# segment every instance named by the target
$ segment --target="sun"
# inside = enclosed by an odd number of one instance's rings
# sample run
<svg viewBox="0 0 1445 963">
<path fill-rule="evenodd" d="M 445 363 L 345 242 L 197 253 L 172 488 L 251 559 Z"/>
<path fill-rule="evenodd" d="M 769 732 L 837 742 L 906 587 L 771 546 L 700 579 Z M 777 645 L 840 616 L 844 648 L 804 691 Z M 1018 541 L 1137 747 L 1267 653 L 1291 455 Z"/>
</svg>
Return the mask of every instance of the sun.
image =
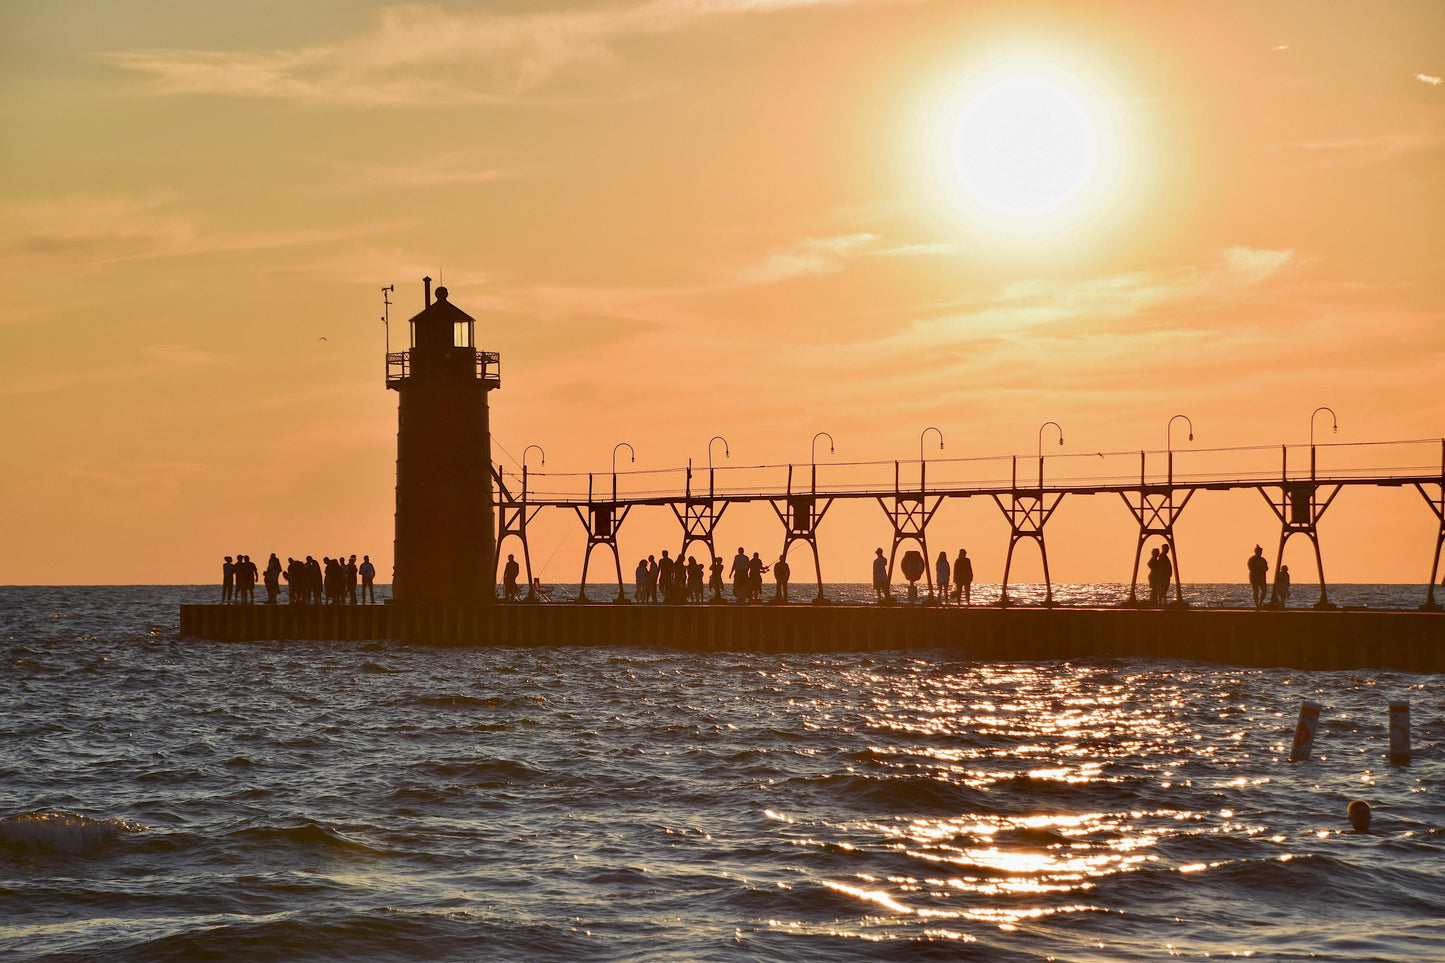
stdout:
<svg viewBox="0 0 1445 963">
<path fill-rule="evenodd" d="M 1027 234 L 1056 231 L 1081 223 L 1117 190 L 1120 146 L 1111 114 L 1100 94 L 1080 77 L 1053 63 L 1017 60 L 996 64 L 946 92 L 932 120 L 929 152 L 936 182 L 949 201 L 969 219 L 996 232 Z"/>
<path fill-rule="evenodd" d="M 1026 219 L 1045 217 L 1061 210 L 1081 195 L 1097 172 L 1099 157 L 1098 139 L 1091 120 L 1079 100 L 1055 82 L 1041 77 L 1012 77 L 994 83 L 965 102 L 954 125 L 950 153 L 955 175 L 963 189 L 980 205 L 1004 217 Z"/>
</svg>

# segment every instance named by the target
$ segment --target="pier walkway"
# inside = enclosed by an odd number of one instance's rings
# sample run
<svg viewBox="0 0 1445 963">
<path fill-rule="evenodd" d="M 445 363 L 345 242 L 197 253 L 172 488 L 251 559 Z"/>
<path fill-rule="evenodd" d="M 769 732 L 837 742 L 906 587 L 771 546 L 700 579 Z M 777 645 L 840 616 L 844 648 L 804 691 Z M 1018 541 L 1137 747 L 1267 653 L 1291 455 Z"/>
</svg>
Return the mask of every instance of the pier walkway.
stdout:
<svg viewBox="0 0 1445 963">
<path fill-rule="evenodd" d="M 500 560 L 508 538 L 520 541 L 528 585 L 534 580 L 527 527 L 542 509 L 575 513 L 587 534 L 581 581 L 584 600 L 591 557 L 598 548 L 614 560 L 618 597 L 626 593 L 617 535 L 634 508 L 668 508 L 680 525 L 680 558 L 696 543 L 715 557 L 717 525 L 732 504 L 766 502 L 781 522 L 784 556 L 800 541 L 812 551 L 818 598 L 825 582 L 815 537 L 831 506 L 839 500 L 876 501 L 892 528 L 889 574 L 891 580 L 901 547 L 914 546 L 928 561 L 928 526 L 946 499 L 991 499 L 1010 524 L 1010 537 L 1002 580 L 1005 605 L 1014 553 L 1020 542 L 1032 541 L 1041 553 L 1047 603 L 1053 601 L 1045 528 L 1066 497 L 1113 495 L 1123 500 L 1138 531 L 1129 599 L 1136 599 L 1139 566 L 1147 541 L 1160 538 L 1171 547 L 1177 604 L 1183 604 L 1175 526 L 1196 493 L 1254 489 L 1268 502 L 1280 525 L 1272 571 L 1278 571 L 1288 539 L 1300 534 L 1314 547 L 1320 590 L 1319 608 L 1330 608 L 1319 531 L 1321 519 L 1343 491 L 1353 488 L 1414 488 L 1434 515 L 1435 548 L 1423 610 L 1439 611 L 1435 595 L 1445 537 L 1445 439 L 1265 446 L 1045 454 L 1041 429 L 1037 456 L 926 459 L 921 435 L 918 460 L 831 463 L 794 465 L 713 466 L 710 442 L 708 467 L 617 472 L 599 473 L 538 473 L 522 463 L 519 471 L 494 471 L 499 527 L 495 557 Z M 932 564 L 924 565 L 923 580 L 932 595 Z"/>
</svg>

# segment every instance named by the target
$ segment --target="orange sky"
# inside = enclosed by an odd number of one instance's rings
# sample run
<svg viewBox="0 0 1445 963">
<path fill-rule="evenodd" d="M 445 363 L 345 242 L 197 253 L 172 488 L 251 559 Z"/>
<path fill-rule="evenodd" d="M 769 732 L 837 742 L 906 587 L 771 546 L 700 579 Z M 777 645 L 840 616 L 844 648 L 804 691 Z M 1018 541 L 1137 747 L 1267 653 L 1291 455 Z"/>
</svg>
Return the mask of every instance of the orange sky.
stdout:
<svg viewBox="0 0 1445 963">
<path fill-rule="evenodd" d="M 1445 84 L 1445 7 L 1435 4 L 998 4 L 800 0 L 623 0 L 607 4 L 371 5 L 341 0 L 220 6 L 137 0 L 13 0 L 0 9 L 0 262 L 7 302 L 0 339 L 8 370 L 0 384 L 0 583 L 210 582 L 223 555 L 368 553 L 390 572 L 396 396 L 384 390 L 380 286 L 397 284 L 395 320 L 421 308 L 420 276 L 443 278 L 457 304 L 479 318 L 478 344 L 502 352 L 503 388 L 492 395 L 495 441 L 510 454 L 541 444 L 550 471 L 606 470 L 614 443 L 630 442 L 643 469 L 706 461 L 709 437 L 726 435 L 736 464 L 806 462 L 814 431 L 832 432 L 839 460 L 917 458 L 919 430 L 939 426 L 951 457 L 1034 451 L 1040 423 L 1060 421 L 1069 453 L 1161 447 L 1170 414 L 1190 414 L 1198 446 L 1303 443 L 1318 404 L 1338 412 L 1341 442 L 1445 435 Z M 1029 221 L 963 202 L 945 130 L 989 83 L 1042 77 L 1083 106 L 1102 161 L 1074 208 Z M 1323 523 L 1327 570 L 1334 581 L 1424 581 L 1436 522 L 1413 490 L 1344 493 Z M 1248 549 L 1277 539 L 1277 525 L 1257 493 L 1201 494 L 1179 526 L 1185 580 L 1241 580 Z M 1120 502 L 1067 500 L 1050 526 L 1056 580 L 1127 580 L 1134 530 Z M 968 545 L 984 580 L 997 579 L 1008 531 L 991 502 L 948 503 L 930 531 L 937 549 Z M 830 513 L 822 537 L 829 580 L 860 580 L 888 528 L 875 504 Z M 532 543 L 549 581 L 576 578 L 582 543 L 575 516 L 541 516 Z M 781 532 L 770 510 L 733 509 L 719 537 L 776 555 Z M 659 511 L 632 516 L 622 534 L 624 561 L 674 544 L 677 522 Z M 1292 542 L 1297 584 L 1314 567 Z M 1037 577 L 1036 556 L 1024 550 L 1019 576 Z"/>
</svg>

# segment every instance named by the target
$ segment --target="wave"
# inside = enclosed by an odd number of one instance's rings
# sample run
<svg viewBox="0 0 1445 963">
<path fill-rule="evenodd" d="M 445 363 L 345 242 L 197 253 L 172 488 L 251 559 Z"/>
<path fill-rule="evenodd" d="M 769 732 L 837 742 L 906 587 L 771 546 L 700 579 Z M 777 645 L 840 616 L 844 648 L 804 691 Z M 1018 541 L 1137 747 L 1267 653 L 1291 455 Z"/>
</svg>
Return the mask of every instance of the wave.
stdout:
<svg viewBox="0 0 1445 963">
<path fill-rule="evenodd" d="M 312 823 L 307 823 L 293 827 L 254 827 L 235 831 L 226 835 L 227 840 L 269 847 L 282 844 L 301 849 L 377 853 L 383 852 L 362 842 L 350 838 L 335 829 Z"/>
<path fill-rule="evenodd" d="M 886 813 L 951 813 L 979 811 L 989 807 L 986 795 L 975 789 L 934 778 L 905 776 L 874 777 L 856 773 L 832 773 L 820 776 L 793 777 L 782 781 L 783 785 L 821 790 L 844 801 L 868 804 Z"/>
<path fill-rule="evenodd" d="M 95 818 L 67 812 L 51 811 L 35 811 L 0 819 L 0 849 L 16 852 L 41 851 L 83 856 L 95 852 L 114 840 L 125 835 L 147 832 L 148 826 L 115 818 Z"/>
<path fill-rule="evenodd" d="M 451 760 L 422 765 L 416 771 L 418 775 L 475 788 L 493 788 L 534 784 L 548 777 L 546 772 L 516 761 L 504 759 L 487 760 Z"/>
</svg>

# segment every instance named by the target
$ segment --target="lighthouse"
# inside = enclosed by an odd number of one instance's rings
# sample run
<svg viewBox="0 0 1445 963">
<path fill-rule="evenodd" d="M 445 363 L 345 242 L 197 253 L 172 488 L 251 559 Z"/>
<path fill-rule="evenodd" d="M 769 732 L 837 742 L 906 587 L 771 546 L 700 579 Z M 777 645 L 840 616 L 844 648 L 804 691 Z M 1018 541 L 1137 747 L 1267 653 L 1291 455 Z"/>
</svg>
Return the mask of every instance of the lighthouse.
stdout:
<svg viewBox="0 0 1445 963">
<path fill-rule="evenodd" d="M 494 599 L 494 514 L 488 394 L 500 386 L 499 354 L 476 349 L 474 319 L 449 301 L 446 287 L 437 287 L 433 301 L 430 278 L 424 278 L 424 309 L 409 320 L 410 349 L 386 355 L 386 387 L 399 393 L 393 596 L 398 603 L 485 603 Z"/>
</svg>

